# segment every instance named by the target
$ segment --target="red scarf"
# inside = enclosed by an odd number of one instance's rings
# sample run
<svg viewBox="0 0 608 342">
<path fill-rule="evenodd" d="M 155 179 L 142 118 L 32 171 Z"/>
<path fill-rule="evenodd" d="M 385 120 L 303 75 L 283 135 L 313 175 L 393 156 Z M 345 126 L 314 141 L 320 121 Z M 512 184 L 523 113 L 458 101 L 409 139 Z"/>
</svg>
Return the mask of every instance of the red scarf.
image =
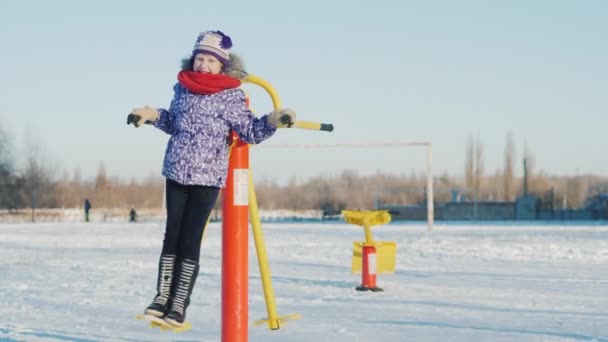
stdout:
<svg viewBox="0 0 608 342">
<path fill-rule="evenodd" d="M 212 74 L 195 72 L 186 70 L 183 70 L 178 73 L 178 80 L 180 84 L 190 91 L 199 94 L 203 94 L 207 95 L 216 93 L 228 89 L 239 87 L 241 84 L 240 80 L 221 74 Z"/>
</svg>

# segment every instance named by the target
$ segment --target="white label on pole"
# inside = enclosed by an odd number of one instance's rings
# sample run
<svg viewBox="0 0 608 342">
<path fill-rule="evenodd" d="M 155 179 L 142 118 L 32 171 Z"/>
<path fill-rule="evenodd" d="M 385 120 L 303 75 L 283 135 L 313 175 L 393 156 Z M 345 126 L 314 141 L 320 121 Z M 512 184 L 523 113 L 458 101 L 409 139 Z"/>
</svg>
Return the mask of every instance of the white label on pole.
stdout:
<svg viewBox="0 0 608 342">
<path fill-rule="evenodd" d="M 234 181 L 234 206 L 248 206 L 248 169 L 234 169 L 233 177 Z"/>
<path fill-rule="evenodd" d="M 376 253 L 369 253 L 368 256 L 368 266 L 369 274 L 371 275 L 375 275 L 376 273 L 376 268 L 377 264 Z"/>
</svg>

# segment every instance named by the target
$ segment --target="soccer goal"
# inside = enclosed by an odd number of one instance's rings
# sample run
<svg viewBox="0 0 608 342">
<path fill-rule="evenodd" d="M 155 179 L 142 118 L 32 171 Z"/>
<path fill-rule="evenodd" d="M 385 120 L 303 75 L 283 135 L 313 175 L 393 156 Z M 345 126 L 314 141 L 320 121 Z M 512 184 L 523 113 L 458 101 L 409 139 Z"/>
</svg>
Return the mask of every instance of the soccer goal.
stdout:
<svg viewBox="0 0 608 342">
<path fill-rule="evenodd" d="M 423 177 L 412 176 L 408 177 L 417 179 L 417 187 L 424 187 L 424 195 L 422 200 L 417 202 L 418 207 L 426 207 L 426 214 L 427 230 L 432 230 L 434 219 L 434 197 L 432 167 L 432 143 L 427 141 L 415 142 L 406 142 L 350 143 L 327 144 L 293 143 L 274 144 L 269 142 L 254 146 L 251 151 L 251 166 L 256 184 L 272 182 L 295 185 L 306 182 L 309 178 L 320 179 L 326 177 L 335 180 L 343 181 L 351 175 L 347 170 L 353 171 L 362 177 L 356 178 L 363 183 L 342 185 L 346 196 L 350 193 L 348 186 L 359 186 L 363 188 L 358 194 L 367 192 L 367 201 L 357 201 L 351 197 L 346 200 L 368 206 L 360 209 L 370 209 L 370 197 L 373 205 L 377 207 L 377 199 L 375 193 L 384 191 L 388 192 L 396 189 L 383 189 L 373 188 L 373 184 L 365 184 L 368 179 L 370 183 L 378 181 L 372 175 L 386 172 L 397 177 L 412 172 L 423 173 Z"/>
</svg>

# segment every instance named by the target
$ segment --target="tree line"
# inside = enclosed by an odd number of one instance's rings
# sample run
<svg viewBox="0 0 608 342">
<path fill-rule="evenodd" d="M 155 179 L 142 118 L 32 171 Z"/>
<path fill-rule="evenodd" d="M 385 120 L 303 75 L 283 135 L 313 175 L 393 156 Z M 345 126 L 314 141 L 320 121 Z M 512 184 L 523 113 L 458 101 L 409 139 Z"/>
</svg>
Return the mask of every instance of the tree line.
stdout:
<svg viewBox="0 0 608 342">
<path fill-rule="evenodd" d="M 17 169 L 8 135 L 0 130 L 0 209 L 11 210 L 30 208 L 75 208 L 82 207 L 84 199 L 88 198 L 96 208 L 159 208 L 163 206 L 164 179 L 159 176 L 150 176 L 146 179 L 128 181 L 116 176 L 109 176 L 103 163 L 99 167 L 95 178 L 85 179 L 78 169 L 56 175 L 57 166 L 45 159 L 37 144 L 27 142 L 23 167 Z M 583 206 L 590 196 L 608 192 L 608 178 L 590 175 L 564 176 L 551 176 L 536 167 L 533 154 L 526 147 L 522 156 L 517 157 L 512 135 L 508 133 L 505 147 L 503 167 L 490 173 L 484 168 L 484 146 L 478 137 L 469 136 L 466 143 L 464 177 L 453 177 L 445 172 L 434 179 L 434 199 L 436 203 L 444 203 L 453 199 L 456 194 L 460 201 L 512 201 L 518 196 L 528 194 L 538 196 L 545 208 L 575 208 Z M 304 180 L 292 179 L 284 185 L 269 179 L 258 181 L 255 186 L 259 207 L 263 209 L 278 209 L 301 210 L 309 209 L 328 210 L 341 210 L 347 208 L 372 209 L 378 204 L 393 205 L 426 205 L 426 175 L 424 171 L 414 170 L 400 174 L 377 173 L 366 175 L 359 174 L 356 170 L 345 170 L 333 175 L 321 175 Z M 523 176 L 516 176 L 516 167 L 522 167 L 525 159 L 526 183 Z"/>
</svg>

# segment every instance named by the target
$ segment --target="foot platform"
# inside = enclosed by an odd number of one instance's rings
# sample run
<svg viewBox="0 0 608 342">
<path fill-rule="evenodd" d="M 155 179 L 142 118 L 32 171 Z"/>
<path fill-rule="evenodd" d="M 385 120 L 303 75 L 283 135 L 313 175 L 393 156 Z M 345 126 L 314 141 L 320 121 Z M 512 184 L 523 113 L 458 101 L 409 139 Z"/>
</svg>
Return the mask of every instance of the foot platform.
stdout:
<svg viewBox="0 0 608 342">
<path fill-rule="evenodd" d="M 162 331 L 170 331 L 174 332 L 179 333 L 190 330 L 192 328 L 192 324 L 188 321 L 184 322 L 183 326 L 174 326 L 170 324 L 161 318 L 149 315 L 137 315 L 135 319 L 141 320 L 141 319 L 149 321 L 149 328 L 158 328 Z"/>
<path fill-rule="evenodd" d="M 273 319 L 265 318 L 257 320 L 254 322 L 254 326 L 258 327 L 256 326 L 268 325 L 269 329 L 274 330 L 280 329 L 281 325 L 287 324 L 290 321 L 296 320 L 301 318 L 301 315 L 298 313 L 293 313 L 295 314 L 291 314 L 283 316 Z"/>
</svg>

